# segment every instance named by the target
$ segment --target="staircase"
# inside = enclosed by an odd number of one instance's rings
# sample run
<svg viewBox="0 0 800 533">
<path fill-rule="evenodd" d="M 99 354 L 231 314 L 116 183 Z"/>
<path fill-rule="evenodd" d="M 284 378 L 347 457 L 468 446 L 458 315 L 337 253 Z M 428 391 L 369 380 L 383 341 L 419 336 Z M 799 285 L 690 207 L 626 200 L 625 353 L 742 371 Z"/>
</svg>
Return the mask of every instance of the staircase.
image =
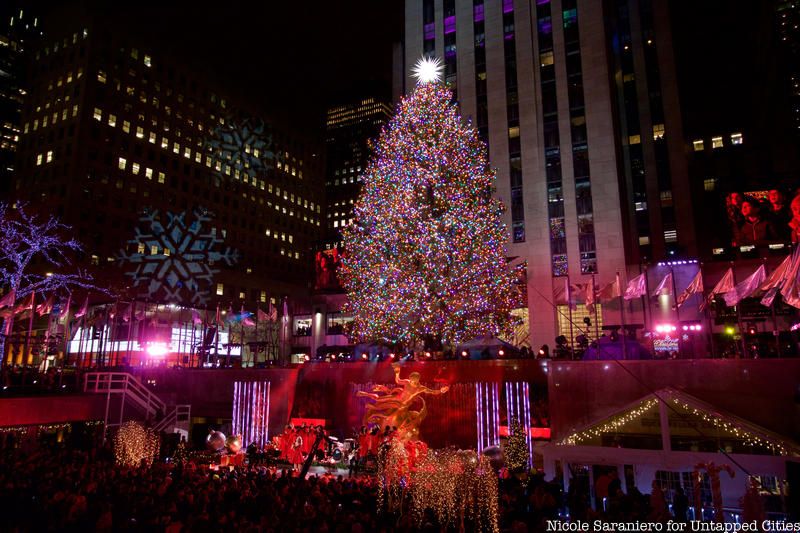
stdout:
<svg viewBox="0 0 800 533">
<path fill-rule="evenodd" d="M 91 372 L 84 375 L 84 393 L 106 394 L 105 423 L 106 428 L 121 425 L 124 419 L 123 415 L 126 404 L 136 407 L 144 414 L 146 419 L 155 421 L 153 428 L 157 431 L 171 433 L 181 430 L 188 433 L 191 413 L 190 405 L 184 404 L 169 406 L 135 377 L 127 372 Z M 115 422 L 110 411 L 112 395 L 119 395 L 119 416 Z"/>
</svg>

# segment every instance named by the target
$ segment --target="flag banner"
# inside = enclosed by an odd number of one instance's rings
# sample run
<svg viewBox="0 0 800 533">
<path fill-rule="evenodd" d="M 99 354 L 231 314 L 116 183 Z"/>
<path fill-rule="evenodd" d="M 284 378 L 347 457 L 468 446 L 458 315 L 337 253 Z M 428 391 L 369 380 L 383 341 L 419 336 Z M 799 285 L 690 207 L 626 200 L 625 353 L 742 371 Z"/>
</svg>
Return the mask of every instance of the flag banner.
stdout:
<svg viewBox="0 0 800 533">
<path fill-rule="evenodd" d="M 270 318 L 268 314 L 263 311 L 259 308 L 257 310 L 257 320 L 260 322 L 265 322 L 269 321 Z"/>
<path fill-rule="evenodd" d="M 52 295 L 44 302 L 36 307 L 36 313 L 41 316 L 51 313 L 55 303 L 54 298 L 56 298 Z"/>
<path fill-rule="evenodd" d="M 762 263 L 756 271 L 743 281 L 739 283 L 730 291 L 726 292 L 723 296 L 727 306 L 732 307 L 738 304 L 741 300 L 750 296 L 764 283 L 766 276 L 765 271 L 765 267 Z"/>
<path fill-rule="evenodd" d="M 702 270 L 699 270 L 687 288 L 678 296 L 677 301 L 677 307 L 680 308 L 692 295 L 697 293 L 702 294 L 704 290 L 703 280 L 702 275 Z"/>
<path fill-rule="evenodd" d="M 601 302 L 605 302 L 613 300 L 620 297 L 621 293 L 620 290 L 620 286 L 619 277 L 613 281 L 602 287 L 598 292 L 598 298 Z"/>
<path fill-rule="evenodd" d="M 122 320 L 126 323 L 130 322 L 131 318 L 132 318 L 133 308 L 133 303 L 131 303 L 122 314 Z"/>
<path fill-rule="evenodd" d="M 586 285 L 584 294 L 585 296 L 585 304 L 588 312 L 592 314 L 596 314 L 595 305 L 596 296 L 595 291 L 595 281 L 593 276 Z"/>
<path fill-rule="evenodd" d="M 652 294 L 653 298 L 662 295 L 673 295 L 673 273 L 669 272 L 661 281 Z"/>
<path fill-rule="evenodd" d="M 29 310 L 33 310 L 35 305 L 35 293 L 31 293 L 31 296 L 24 302 L 19 304 L 15 310 L 15 313 L 19 313 L 23 311 Z"/>
<path fill-rule="evenodd" d="M 67 299 L 63 306 L 61 308 L 59 318 L 61 319 L 65 318 L 68 314 L 70 309 L 71 301 L 71 294 L 69 294 Z"/>
<path fill-rule="evenodd" d="M 788 255 L 775 270 L 772 271 L 765 281 L 758 289 L 766 292 L 775 287 L 779 288 L 784 284 L 787 279 L 797 255 L 800 250 L 799 246 L 792 255 Z"/>
<path fill-rule="evenodd" d="M 733 276 L 733 269 L 729 268 L 717 284 L 712 289 L 701 306 L 701 310 L 714 300 L 716 295 L 726 293 L 734 289 Z"/>
<path fill-rule="evenodd" d="M 88 296 L 87 296 L 83 304 L 79 310 L 75 313 L 75 317 L 77 318 L 82 317 L 87 314 L 88 308 Z"/>
<path fill-rule="evenodd" d="M 192 322 L 195 326 L 203 323 L 200 313 L 197 310 L 193 309 L 191 310 Z"/>
<path fill-rule="evenodd" d="M 767 291 L 764 295 L 760 301 L 761 305 L 768 307 L 772 306 L 775 297 L 779 291 L 779 286 L 774 286 Z"/>
<path fill-rule="evenodd" d="M 0 308 L 8 307 L 12 307 L 16 299 L 16 293 L 13 289 L 5 295 L 0 300 Z"/>
<path fill-rule="evenodd" d="M 626 300 L 642 297 L 646 294 L 646 281 L 645 274 L 643 273 L 629 281 L 625 291 L 624 298 Z"/>
<path fill-rule="evenodd" d="M 800 308 L 800 283 L 798 283 L 798 274 L 800 274 L 800 253 L 798 253 L 799 247 L 795 251 L 791 264 L 786 274 L 785 281 L 782 285 L 780 291 L 784 302 L 796 308 Z"/>
</svg>

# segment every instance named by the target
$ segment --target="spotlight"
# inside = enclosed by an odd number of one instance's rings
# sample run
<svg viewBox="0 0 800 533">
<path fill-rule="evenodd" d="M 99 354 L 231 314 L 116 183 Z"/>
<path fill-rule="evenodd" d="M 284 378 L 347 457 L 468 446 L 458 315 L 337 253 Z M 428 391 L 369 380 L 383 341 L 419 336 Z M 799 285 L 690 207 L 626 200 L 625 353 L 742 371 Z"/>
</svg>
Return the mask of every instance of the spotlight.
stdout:
<svg viewBox="0 0 800 533">
<path fill-rule="evenodd" d="M 164 343 L 151 343 L 147 345 L 146 350 L 148 354 L 153 357 L 161 357 L 169 353 L 169 347 Z"/>
<path fill-rule="evenodd" d="M 461 353 L 462 357 L 466 358 L 469 355 L 467 351 L 465 350 L 464 349 Z"/>
<path fill-rule="evenodd" d="M 690 326 L 684 325 L 682 327 L 683 331 L 686 331 L 690 329 L 694 330 L 694 326 Z"/>
<path fill-rule="evenodd" d="M 389 356 L 391 359 L 395 359 L 396 355 L 394 353 L 390 353 Z"/>
<path fill-rule="evenodd" d="M 426 358 L 430 358 L 431 357 L 431 353 L 429 352 L 425 352 L 425 354 Z"/>
<path fill-rule="evenodd" d="M 539 353 L 540 356 L 544 356 L 545 355 L 545 351 L 544 349 L 540 349 L 538 353 Z"/>
<path fill-rule="evenodd" d="M 368 360 L 369 356 L 367 353 L 362 353 L 362 359 L 364 360 Z"/>
<path fill-rule="evenodd" d="M 504 350 L 500 349 L 498 352 L 498 355 L 501 357 L 503 357 L 505 354 Z"/>
<path fill-rule="evenodd" d="M 735 331 L 735 330 L 733 327 L 729 326 L 725 328 L 725 333 L 729 335 L 734 335 Z"/>
<path fill-rule="evenodd" d="M 310 356 L 308 355 L 304 355 L 304 361 L 308 362 L 309 360 L 310 362 Z"/>
</svg>

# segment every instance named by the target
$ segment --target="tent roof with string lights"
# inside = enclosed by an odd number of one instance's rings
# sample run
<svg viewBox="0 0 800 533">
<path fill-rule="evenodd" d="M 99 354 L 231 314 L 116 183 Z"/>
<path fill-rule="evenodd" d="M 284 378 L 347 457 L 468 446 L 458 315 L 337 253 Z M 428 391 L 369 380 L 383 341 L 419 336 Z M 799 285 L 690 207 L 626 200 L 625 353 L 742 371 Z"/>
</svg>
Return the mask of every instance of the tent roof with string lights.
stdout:
<svg viewBox="0 0 800 533">
<path fill-rule="evenodd" d="M 670 388 L 664 388 L 643 397 L 614 413 L 578 430 L 573 431 L 553 445 L 558 446 L 592 446 L 649 450 L 665 450 L 667 440 L 670 451 L 715 452 L 721 449 L 729 453 L 763 455 L 800 456 L 800 445 L 790 440 L 711 405 L 683 392 Z M 662 400 L 666 402 L 664 413 L 659 406 Z"/>
</svg>

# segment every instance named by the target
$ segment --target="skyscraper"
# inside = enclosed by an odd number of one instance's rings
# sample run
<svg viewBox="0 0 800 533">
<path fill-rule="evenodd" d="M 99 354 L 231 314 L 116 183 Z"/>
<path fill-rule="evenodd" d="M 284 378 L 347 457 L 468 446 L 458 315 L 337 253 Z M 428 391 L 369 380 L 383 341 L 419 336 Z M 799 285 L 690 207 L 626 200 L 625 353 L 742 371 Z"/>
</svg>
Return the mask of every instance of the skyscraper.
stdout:
<svg viewBox="0 0 800 533">
<path fill-rule="evenodd" d="M 387 122 L 391 114 L 391 107 L 386 103 L 374 97 L 366 97 L 355 102 L 335 106 L 328 109 L 326 121 L 326 232 L 325 240 L 328 247 L 336 247 L 341 241 L 339 229 L 350 223 L 352 216 L 352 207 L 360 189 L 360 176 L 364 169 L 370 155 L 369 142 L 377 138 L 383 125 Z"/>
<path fill-rule="evenodd" d="M 7 190 L 10 185 L 14 171 L 14 161 L 20 137 L 22 108 L 27 92 L 25 81 L 26 53 L 41 35 L 39 20 L 27 10 L 12 8 L 9 12 L 3 11 L 0 21 L 0 80 L 0 191 Z"/>
<path fill-rule="evenodd" d="M 666 5 L 662 0 L 621 0 L 602 2 L 583 0 L 406 0 L 405 57 L 408 63 L 425 54 L 444 58 L 446 81 L 451 84 L 464 117 L 472 121 L 489 147 L 490 162 L 497 170 L 497 194 L 508 207 L 505 217 L 510 229 L 508 254 L 527 264 L 531 336 L 535 343 L 551 343 L 556 334 L 571 334 L 567 306 L 556 297 L 565 282 L 602 285 L 614 280 L 617 273 L 637 275 L 640 263 L 696 253 L 685 159 Z M 599 313 L 591 320 L 620 323 L 619 307 L 615 311 Z M 570 320 L 578 321 L 586 311 L 580 307 Z M 595 323 L 591 336 L 600 330 Z M 406 89 L 414 82 L 407 77 Z"/>
<path fill-rule="evenodd" d="M 321 148 L 314 139 L 263 120 L 242 101 L 233 101 L 215 86 L 168 56 L 142 47 L 98 25 L 96 33 L 91 26 L 45 41 L 35 55 L 30 71 L 31 92 L 23 114 L 17 173 L 9 197 L 49 209 L 71 225 L 85 248 L 87 266 L 122 293 L 155 300 L 197 305 L 251 306 L 306 291 L 312 270 L 313 247 L 320 239 L 323 190 Z"/>
</svg>

